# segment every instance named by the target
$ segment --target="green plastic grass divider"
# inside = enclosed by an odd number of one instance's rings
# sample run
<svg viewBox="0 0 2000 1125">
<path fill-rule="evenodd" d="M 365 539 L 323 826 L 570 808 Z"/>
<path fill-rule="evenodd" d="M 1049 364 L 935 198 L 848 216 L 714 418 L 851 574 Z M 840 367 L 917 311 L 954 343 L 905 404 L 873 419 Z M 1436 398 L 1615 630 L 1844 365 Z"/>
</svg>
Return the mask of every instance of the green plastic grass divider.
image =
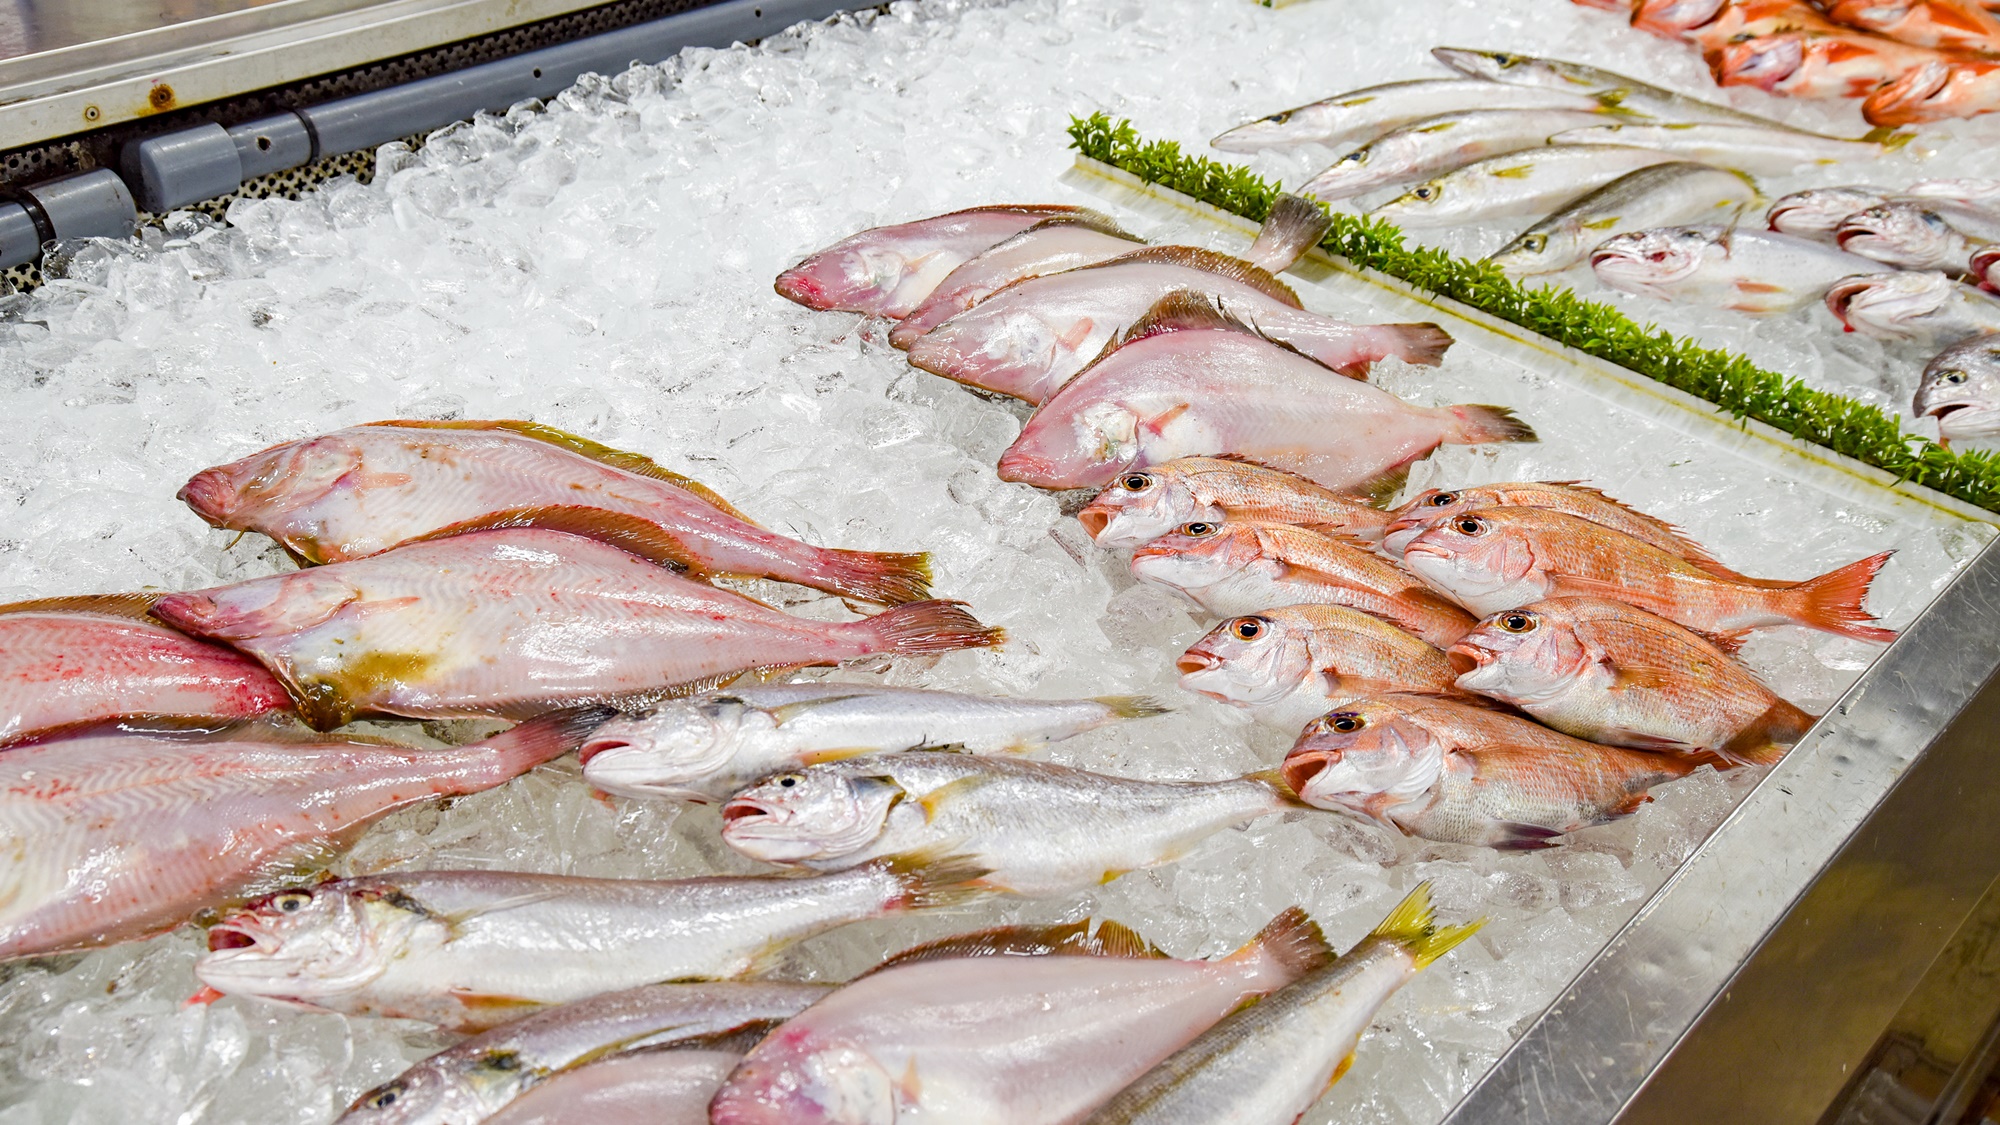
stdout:
<svg viewBox="0 0 2000 1125">
<path fill-rule="evenodd" d="M 2000 454 L 1978 451 L 1955 452 L 1902 429 L 1899 419 L 1877 407 L 1805 386 L 1799 380 L 1759 367 L 1743 356 L 1712 348 L 1635 321 L 1609 305 L 1581 298 L 1565 287 L 1517 284 L 1493 266 L 1429 248 L 1406 249 L 1400 229 L 1384 221 L 1335 212 L 1322 249 L 1397 278 L 1421 290 L 1451 298 L 1554 340 L 1701 398 L 1736 417 L 1754 419 L 1801 439 L 1990 511 L 2000 511 Z M 1070 124 L 1071 145 L 1083 155 L 1255 222 L 1262 222 L 1281 187 L 1244 168 L 1182 153 L 1177 142 L 1145 142 L 1127 120 L 1115 124 L 1103 113 Z"/>
</svg>

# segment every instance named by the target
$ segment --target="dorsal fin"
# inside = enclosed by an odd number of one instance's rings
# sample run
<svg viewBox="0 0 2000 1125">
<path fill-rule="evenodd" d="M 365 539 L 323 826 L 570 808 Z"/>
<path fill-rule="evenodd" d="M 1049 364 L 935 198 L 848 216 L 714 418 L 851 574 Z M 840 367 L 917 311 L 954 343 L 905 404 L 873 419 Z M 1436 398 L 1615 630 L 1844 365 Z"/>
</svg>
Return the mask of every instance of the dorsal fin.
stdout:
<svg viewBox="0 0 2000 1125">
<path fill-rule="evenodd" d="M 165 594 L 159 593 L 123 593 L 117 594 L 61 596 L 0 605 L 0 615 L 22 613 L 85 613 L 134 619 L 165 629 L 172 628 L 149 615 L 148 611 Z"/>
<path fill-rule="evenodd" d="M 1265 294 L 1294 308 L 1303 308 L 1300 300 L 1290 287 L 1271 273 L 1242 259 L 1218 252 L 1197 247 L 1167 245 L 1146 247 L 1082 268 L 1089 269 L 1108 268 L 1135 262 L 1158 262 L 1182 266 L 1229 278 L 1258 289 Z"/>
<path fill-rule="evenodd" d="M 1112 957 L 1134 959 L 1166 958 L 1166 954 L 1151 945 L 1129 928 L 1112 921 L 1102 922 L 1093 934 L 1088 919 L 1074 923 L 1050 926 L 1017 926 L 996 928 L 925 943 L 889 957 L 865 976 L 895 967 L 931 961 L 1007 956 L 1033 957 L 1054 956 Z"/>
<path fill-rule="evenodd" d="M 529 421 L 503 419 L 499 420 L 384 420 L 364 425 L 405 428 L 502 431 L 537 440 L 624 471 L 670 483 L 698 497 L 728 514 L 747 523 L 755 523 L 720 496 L 696 480 L 662 467 L 644 455 L 611 447 L 557 428 Z"/>
<path fill-rule="evenodd" d="M 1052 227 L 1079 226 L 1110 236 L 1137 243 L 1144 243 L 1143 239 L 1123 229 L 1109 216 L 1094 210 L 1084 208 L 1071 213 L 1051 216 L 1028 228 L 1023 234 Z"/>
</svg>

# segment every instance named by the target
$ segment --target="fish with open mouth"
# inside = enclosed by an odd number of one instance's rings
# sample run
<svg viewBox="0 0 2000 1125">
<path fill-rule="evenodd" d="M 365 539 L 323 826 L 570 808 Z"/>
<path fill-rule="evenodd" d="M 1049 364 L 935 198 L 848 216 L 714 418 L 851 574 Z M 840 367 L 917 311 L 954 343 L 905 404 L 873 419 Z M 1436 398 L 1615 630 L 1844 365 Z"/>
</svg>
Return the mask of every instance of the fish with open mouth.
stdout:
<svg viewBox="0 0 2000 1125">
<path fill-rule="evenodd" d="M 1766 214 L 1769 229 L 1785 234 L 1825 242 L 1834 242 L 1839 225 L 1849 216 L 1890 201 L 1895 194 L 1885 189 L 1859 185 L 1849 185 L 1807 189 L 1782 196 L 1771 205 Z"/>
<path fill-rule="evenodd" d="M 1100 548 L 1135 548 L 1194 521 L 1221 522 L 1227 519 L 1245 519 L 1288 524 L 1369 541 L 1378 538 L 1390 515 L 1361 498 L 1325 488 L 1300 475 L 1241 459 L 1189 456 L 1122 474 L 1076 516 Z"/>
<path fill-rule="evenodd" d="M 1778 30 L 1765 34 L 1736 37 L 1713 53 L 1710 66 L 1719 85 L 1748 85 L 1782 96 L 1802 98 L 1860 98 L 1911 69 L 1949 58 L 1934 50 L 1917 47 L 1846 28 L 1803 30 Z"/>
<path fill-rule="evenodd" d="M 1304 801 L 1321 808 L 1354 813 L 1410 835 L 1443 842 L 1511 849 L 1547 847 L 1556 837 L 1631 814 L 1647 801 L 1652 786 L 1682 777 L 1704 764 L 1692 758 L 1602 746 L 1553 731 L 1529 720 L 1428 695 L 1387 695 L 1350 702 L 1309 724 L 1283 762 L 1282 772 Z"/>
<path fill-rule="evenodd" d="M 820 548 L 761 528 L 704 486 L 637 455 L 532 422 L 399 420 L 358 426 L 278 445 L 246 458 L 195 474 L 178 496 L 212 526 L 269 535 L 302 561 L 324 564 L 363 558 L 416 539 L 484 528 L 537 526 L 593 536 L 696 577 L 723 574 L 781 579 L 869 602 L 898 603 L 928 598 L 928 556 Z"/>
<path fill-rule="evenodd" d="M 709 1102 L 743 1057 L 737 1051 L 679 1047 L 665 1050 L 643 1050 L 613 1056 L 552 1075 L 485 1121 L 484 1125 L 634 1125 L 710 1125 Z"/>
<path fill-rule="evenodd" d="M 1459 696 L 1455 671 L 1446 653 L 1400 628 L 1362 611 L 1331 605 L 1289 605 L 1224 620 L 1186 651 L 1177 663 L 1181 687 L 1246 710 L 1258 720 L 1293 729 L 1352 699 L 1378 694 L 1412 692 Z"/>
<path fill-rule="evenodd" d="M 1982 335 L 1949 347 L 1933 358 L 1924 370 L 1913 402 L 1913 412 L 1919 417 L 1936 419 L 1942 443 L 1981 439 L 2000 434 L 2000 336 Z"/>
<path fill-rule="evenodd" d="M 1423 409 L 1367 383 L 1349 379 L 1272 339 L 1196 292 L 1167 293 L 1094 362 L 1039 406 L 998 462 L 1000 479 L 1048 488 L 1105 487 L 1123 474 L 1186 456 L 1238 455 L 1304 476 L 1329 489 L 1366 489 L 1442 445 L 1533 440 L 1533 430 L 1504 408 L 1477 404 Z"/>
<path fill-rule="evenodd" d="M 1849 330 L 1875 339 L 1915 341 L 1941 347 L 1979 335 L 2000 332 L 2000 298 L 1937 271 L 1898 270 L 1844 278 L 1829 288 L 1824 299 L 1827 308 Z"/>
<path fill-rule="evenodd" d="M 1656 229 L 1619 235 L 1600 244 L 1589 257 L 1598 280 L 1615 289 L 1665 300 L 1704 303 L 1758 316 L 1792 311 L 1819 299 L 1839 279 L 1876 270 L 1871 260 L 1808 240 L 1766 231 L 1708 225 Z"/>
<path fill-rule="evenodd" d="M 1474 624 L 1472 618 L 1401 569 L 1355 544 L 1289 525 L 1247 521 L 1194 522 L 1136 549 L 1130 570 L 1140 581 L 1169 588 L 1216 615 L 1252 614 L 1271 606 L 1310 604 L 1340 605 L 1374 615 L 1435 645 L 1449 645 Z"/>
<path fill-rule="evenodd" d="M 1908 69 L 1867 95 L 1861 108 L 1866 121 L 1878 127 L 1898 127 L 1987 114 L 2000 108 L 2000 61 L 1962 58 L 1950 60 L 1932 60 Z"/>
<path fill-rule="evenodd" d="M 323 861 L 376 819 L 400 808 L 489 789 L 574 749 L 607 712 L 588 709 L 537 718 L 486 740 L 451 749 L 415 750 L 358 737 L 310 737 L 260 721 L 216 731 L 148 731 L 115 724 L 61 738 L 12 746 L 0 753 L 0 853 L 12 857 L 0 869 L 0 960 L 115 943 L 169 930 L 204 909 L 282 874 Z"/>
<path fill-rule="evenodd" d="M 1577 145 L 1555 144 L 1482 159 L 1438 176 L 1373 209 L 1370 214 L 1405 227 L 1447 226 L 1488 219 L 1546 212 L 1636 170 L 1677 160 L 1673 154 L 1645 148 L 1593 144 Z"/>
<path fill-rule="evenodd" d="M 1487 259 L 1513 277 L 1565 270 L 1585 260 L 1598 245 L 1617 235 L 1668 225 L 1717 221 L 1733 224 L 1737 215 L 1758 197 L 1755 184 L 1743 174 L 1697 162 L 1671 161 L 1635 170 L 1571 201 L 1522 232 Z"/>
<path fill-rule="evenodd" d="M 1224 152 L 1248 153 L 1315 143 L 1329 145 L 1379 135 L 1391 129 L 1465 109 L 1469 104 L 1488 109 L 1596 111 L 1604 104 L 1590 95 L 1493 83 L 1481 79 L 1453 78 L 1398 81 L 1359 89 L 1266 116 L 1227 130 L 1210 141 L 1211 147 Z"/>
<path fill-rule="evenodd" d="M 933 751 L 916 751 L 828 762 L 768 778 L 736 795 L 722 810 L 724 842 L 740 853 L 763 862 L 825 870 L 848 867 L 882 857 L 961 857 L 989 871 L 977 885 L 1029 896 L 1047 896 L 1099 885 L 1124 873 L 1174 862 L 1215 832 L 1299 806 L 1276 776 L 1254 775 L 1221 781 L 1153 781 L 1116 777 L 1040 762 Z"/>
<path fill-rule="evenodd" d="M 614 718 L 595 731 L 579 750 L 586 780 L 600 789 L 628 795 L 720 799 L 767 775 L 857 754 L 952 746 L 983 754 L 1022 752 L 1116 722 L 1168 713 L 1166 708 L 1145 697 L 1123 696 L 1066 700 L 1023 699 L 835 682 L 745 687 L 662 704 Z"/>
<path fill-rule="evenodd" d="M 824 997 L 832 989 L 824 985 L 753 982 L 676 983 L 610 992 L 535 1013 L 464 1040 L 415 1064 L 398 1076 L 358 1096 L 335 1125 L 476 1125 L 496 1119 L 526 1095 L 564 1074 L 597 1065 L 597 1060 L 639 1050 L 665 1055 L 682 1053 L 654 1049 L 690 1042 L 703 1045 L 718 1038 L 767 1030 Z M 739 1056 L 728 1052 L 729 1066 Z"/>
<path fill-rule="evenodd" d="M 1938 211 L 1914 201 L 1895 201 L 1869 208 L 1846 217 L 1836 229 L 1835 239 L 1842 250 L 1900 269 L 1964 272 L 1974 251 L 2000 235 L 2000 223 L 1985 224 L 1982 231 L 1962 229 Z"/>
<path fill-rule="evenodd" d="M 1607 110 L 1599 108 L 1584 110 L 1550 109 L 1473 109 L 1443 114 L 1399 127 L 1340 157 L 1298 189 L 1302 194 L 1327 201 L 1336 201 L 1457 169 L 1476 160 L 1544 146 L 1554 134 L 1604 121 Z"/>
<path fill-rule="evenodd" d="M 1492 615 L 1451 647 L 1450 654 L 1464 669 L 1456 686 L 1512 704 L 1558 731 L 1601 744 L 1672 753 L 1711 752 L 1736 765 L 1773 763 L 1810 728 L 1816 718 L 1777 696 L 1726 653 L 1692 631 L 1625 603 L 1601 598 L 1555 598 Z"/>
<path fill-rule="evenodd" d="M 67 726 L 127 716 L 227 720 L 290 709 L 291 702 L 283 687 L 261 665 L 235 651 L 191 638 L 147 616 L 158 594 L 122 594 L 51 598 L 0 606 L 0 745 Z"/>
<path fill-rule="evenodd" d="M 1723 578 L 1637 538 L 1561 511 L 1528 507 L 1493 507 L 1463 512 L 1415 537 L 1403 550 L 1403 566 L 1435 588 L 1478 614 L 1490 614 L 1555 597 L 1594 596 L 1624 601 L 1702 633 L 1717 636 L 1760 627 L 1795 624 L 1845 637 L 1880 642 L 1893 641 L 1896 632 L 1875 626 L 1863 603 L 1874 577 L 1893 552 L 1882 552 L 1803 582 L 1754 584 Z"/>
<path fill-rule="evenodd" d="M 291 690 L 306 721 L 328 730 L 364 713 L 424 718 L 530 715 L 569 704 L 647 701 L 714 687 L 752 669 L 838 663 L 872 653 L 913 655 L 995 645 L 1002 638 L 955 603 L 914 601 L 854 622 L 825 622 L 787 615 L 740 595 L 695 582 L 598 540 L 550 530 L 524 528 L 472 532 L 401 547 L 382 555 L 160 598 L 151 612 L 188 633 L 224 640 L 261 661 Z"/>
<path fill-rule="evenodd" d="M 1514 53 L 1446 47 L 1437 47 L 1430 52 L 1437 61 L 1459 73 L 1495 82 L 1559 90 L 1595 97 L 1618 108 L 1663 121 L 1746 124 L 1804 133 L 1763 117 L 1688 96 L 1623 75 L 1584 64 Z"/>
<path fill-rule="evenodd" d="M 964 935 L 908 950 L 800 1014 L 751 1050 L 711 1103 L 712 1125 L 841 1125 L 903 1121 L 1055 1123 L 1075 1121 L 1233 1010 L 1287 985 L 1331 960 L 1333 954 L 1316 926 L 1296 906 L 1281 913 L 1242 949 L 1215 960 L 1172 960 L 1117 923 L 1008 928 Z"/>
<path fill-rule="evenodd" d="M 983 870 L 956 859 L 923 866 L 885 860 L 807 879 L 776 876 L 710 877 L 675 880 L 604 879 L 498 871 L 422 871 L 343 879 L 270 893 L 227 913 L 208 930 L 208 950 L 194 965 L 197 978 L 220 993 L 354 1015 L 417 1019 L 461 1030 L 488 1027 L 542 1007 L 660 981 L 736 978 L 755 972 L 787 945 L 845 924 L 974 899 Z"/>
<path fill-rule="evenodd" d="M 1085 209 L 1067 205 L 996 205 L 971 208 L 916 221 L 867 229 L 814 253 L 779 275 L 774 287 L 781 296 L 810 308 L 898 318 L 908 314 L 955 268 L 973 256 L 1053 216 L 1077 214 Z"/>
<path fill-rule="evenodd" d="M 1909 139 L 1906 134 L 1885 142 L 1845 140 L 1761 125 L 1696 122 L 1660 124 L 1602 124 L 1554 133 L 1550 144 L 1638 146 L 1751 173 L 1786 174 L 1807 166 L 1878 159 Z"/>
</svg>

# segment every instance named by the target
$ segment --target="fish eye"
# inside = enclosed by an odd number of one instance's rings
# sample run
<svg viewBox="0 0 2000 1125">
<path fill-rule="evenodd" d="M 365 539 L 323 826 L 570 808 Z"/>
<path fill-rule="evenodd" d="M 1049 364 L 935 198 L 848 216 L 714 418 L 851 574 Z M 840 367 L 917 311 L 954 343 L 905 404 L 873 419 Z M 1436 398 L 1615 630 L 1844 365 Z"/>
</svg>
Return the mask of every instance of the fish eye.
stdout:
<svg viewBox="0 0 2000 1125">
<path fill-rule="evenodd" d="M 1139 473 L 1131 473 L 1121 479 L 1120 486 L 1130 492 L 1141 492 L 1152 486 L 1153 481 L 1147 474 Z"/>
<path fill-rule="evenodd" d="M 1495 54 L 1493 58 L 1495 63 L 1502 69 L 1510 69 L 1523 61 L 1523 57 L 1504 54 Z"/>
<path fill-rule="evenodd" d="M 1424 201 L 1430 201 L 1436 198 L 1440 193 L 1439 187 L 1429 184 L 1424 184 L 1414 189 L 1411 194 L 1418 199 Z"/>
<path fill-rule="evenodd" d="M 1197 521 L 1183 525 L 1179 532 L 1184 536 L 1198 538 L 1213 535 L 1218 529 L 1218 525 L 1209 522 Z"/>
<path fill-rule="evenodd" d="M 1431 496 L 1426 502 L 1435 507 L 1443 507 L 1455 504 L 1458 500 L 1458 494 L 1450 491 L 1440 491 Z"/>
<path fill-rule="evenodd" d="M 1255 617 L 1244 617 L 1236 620 L 1231 627 L 1231 632 L 1238 638 L 1246 641 L 1255 640 L 1263 634 L 1267 623 L 1262 619 Z"/>
<path fill-rule="evenodd" d="M 1263 121 L 1274 124 L 1282 125 L 1288 122 L 1293 112 L 1288 110 L 1268 115 Z"/>
<path fill-rule="evenodd" d="M 1533 234 L 1525 237 L 1522 241 L 1522 247 L 1532 253 L 1539 253 L 1545 250 L 1547 243 L 1547 236 L 1540 234 Z"/>
<path fill-rule="evenodd" d="M 1470 536 L 1480 535 L 1485 529 L 1484 522 L 1475 518 L 1467 517 L 1456 521 L 1453 526 L 1461 533 Z"/>
<path fill-rule="evenodd" d="M 792 788 L 802 783 L 804 779 L 802 775 L 798 774 L 787 774 L 778 778 L 776 783 L 782 788 Z"/>
<path fill-rule="evenodd" d="M 312 903 L 312 893 L 304 890 L 293 890 L 277 894 L 272 900 L 272 905 L 282 913 L 295 913 Z"/>
<path fill-rule="evenodd" d="M 361 1104 L 367 1109 L 383 1109 L 394 1105 L 406 1090 L 405 1084 L 399 1080 L 382 1086 L 364 1098 Z"/>
<path fill-rule="evenodd" d="M 1537 619 L 1526 613 L 1515 612 L 1502 615 L 1497 621 L 1498 626 L 1507 633 L 1524 634 L 1533 631 L 1537 625 Z"/>
<path fill-rule="evenodd" d="M 1328 722 L 1329 727 L 1338 733 L 1351 733 L 1364 729 L 1367 721 L 1359 714 L 1348 712 L 1342 712 L 1330 716 Z"/>
<path fill-rule="evenodd" d="M 1940 377 L 1940 382 L 1955 384 L 1962 384 L 1967 381 L 1968 375 L 1966 371 L 1954 369 L 1943 373 Z"/>
</svg>

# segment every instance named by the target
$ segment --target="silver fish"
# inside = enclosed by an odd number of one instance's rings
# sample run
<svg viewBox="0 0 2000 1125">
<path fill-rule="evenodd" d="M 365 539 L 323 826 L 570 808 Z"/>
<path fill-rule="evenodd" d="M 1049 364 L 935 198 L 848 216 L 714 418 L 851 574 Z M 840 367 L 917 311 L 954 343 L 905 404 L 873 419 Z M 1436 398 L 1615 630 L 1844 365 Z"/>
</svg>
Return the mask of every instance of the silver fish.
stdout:
<svg viewBox="0 0 2000 1125">
<path fill-rule="evenodd" d="M 465 1040 L 414 1065 L 399 1076 L 361 1095 L 336 1122 L 346 1125 L 475 1125 L 492 1118 L 521 1096 L 559 1074 L 604 1055 L 768 1027 L 797 1014 L 832 990 L 828 986 L 784 983 L 716 982 L 659 984 L 596 996 L 528 1016 Z"/>
<path fill-rule="evenodd" d="M 1126 872 L 1173 862 L 1214 832 L 1298 805 L 1278 779 L 1263 774 L 1215 782 L 1158 782 L 1108 776 L 1046 763 L 922 751 L 827 763 L 767 779 L 737 795 L 723 808 L 723 838 L 732 848 L 756 860 L 821 869 L 842 868 L 883 856 L 962 856 L 991 872 L 979 884 L 1025 895 L 1051 895 L 1097 885 Z"/>
<path fill-rule="evenodd" d="M 742 1057 L 733 1051 L 683 1048 L 635 1051 L 555 1074 L 486 1121 L 488 1125 L 710 1125 L 709 1102 Z"/>
<path fill-rule="evenodd" d="M 1748 124 L 1797 133 L 1803 132 L 1766 118 L 1694 98 L 1623 75 L 1584 64 L 1511 53 L 1444 47 L 1437 47 L 1430 52 L 1439 62 L 1459 73 L 1501 83 L 1559 90 L 1593 96 L 1616 107 L 1666 121 Z"/>
<path fill-rule="evenodd" d="M 1867 186 L 1835 186 L 1809 189 L 1788 194 L 1775 201 L 1765 215 L 1769 229 L 1790 235 L 1833 243 L 1835 231 L 1848 216 L 1889 201 L 1892 194 L 1888 190 Z"/>
<path fill-rule="evenodd" d="M 1985 333 L 2000 332 L 2000 297 L 1955 280 L 1943 272 L 1897 270 L 1843 278 L 1827 290 L 1824 300 L 1828 310 L 1850 330 L 1875 339 L 1910 340 L 1939 347 Z"/>
<path fill-rule="evenodd" d="M 1554 145 L 1486 158 L 1431 179 L 1374 209 L 1371 214 L 1407 227 L 1443 226 L 1492 218 L 1541 213 L 1638 169 L 1673 161 L 1672 155 L 1644 148 L 1602 145 Z"/>
<path fill-rule="evenodd" d="M 1492 110 L 1476 109 L 1437 116 L 1400 127 L 1339 158 L 1299 189 L 1305 195 L 1333 202 L 1460 167 L 1477 159 L 1546 145 L 1551 135 L 1603 121 L 1602 112 L 1571 110 Z"/>
<path fill-rule="evenodd" d="M 1247 153 L 1314 143 L 1331 144 L 1376 136 L 1390 129 L 1475 105 L 1487 109 L 1566 109 L 1590 111 L 1601 108 L 1601 102 L 1586 94 L 1499 84 L 1477 79 L 1452 78 L 1399 81 L 1358 89 L 1251 121 L 1222 133 L 1211 141 L 1212 147 L 1225 152 Z"/>
<path fill-rule="evenodd" d="M 1706 225 L 1657 229 L 1618 235 L 1599 245 L 1591 254 L 1591 265 L 1600 281 L 1612 288 L 1667 300 L 1683 300 L 1723 307 L 1753 315 L 1765 315 L 1794 310 L 1820 298 L 1838 279 L 1873 270 L 1870 261 L 1817 243 L 1772 232 Z"/>
<path fill-rule="evenodd" d="M 1611 124 L 1572 129 L 1554 134 L 1551 144 L 1635 145 L 1753 173 L 1786 174 L 1807 166 L 1878 159 L 1891 148 L 1882 143 L 1824 137 L 1765 124 L 1715 123 L 1710 122 L 1665 124 Z"/>
<path fill-rule="evenodd" d="M 1937 211 L 1914 201 L 1889 202 L 1846 217 L 1836 229 L 1835 238 L 1842 250 L 1900 269 L 1963 271 L 1974 249 L 1988 241 L 1961 230 Z"/>
<path fill-rule="evenodd" d="M 1620 234 L 1673 224 L 1710 221 L 1729 223 L 1757 196 L 1755 184 L 1739 173 L 1694 162 L 1671 162 L 1638 169 L 1582 196 L 1526 229 L 1488 259 L 1508 274 L 1518 276 L 1561 271 L 1582 262 L 1601 242 Z"/>
<path fill-rule="evenodd" d="M 1920 417 L 1936 418 L 1943 442 L 1990 437 L 2000 433 L 2000 337 L 1985 335 L 1951 346 L 1932 359 L 1923 372 L 1913 403 L 1913 412 Z"/>
<path fill-rule="evenodd" d="M 1125 719 L 1164 714 L 1167 708 L 1141 697 L 1058 700 L 1021 699 L 846 683 L 831 682 L 754 687 L 712 693 L 613 718 L 593 733 L 580 749 L 586 780 L 604 791 L 641 796 L 721 798 L 766 775 L 870 751 L 899 751 L 955 745 L 979 754 L 1018 752 Z"/>
</svg>

